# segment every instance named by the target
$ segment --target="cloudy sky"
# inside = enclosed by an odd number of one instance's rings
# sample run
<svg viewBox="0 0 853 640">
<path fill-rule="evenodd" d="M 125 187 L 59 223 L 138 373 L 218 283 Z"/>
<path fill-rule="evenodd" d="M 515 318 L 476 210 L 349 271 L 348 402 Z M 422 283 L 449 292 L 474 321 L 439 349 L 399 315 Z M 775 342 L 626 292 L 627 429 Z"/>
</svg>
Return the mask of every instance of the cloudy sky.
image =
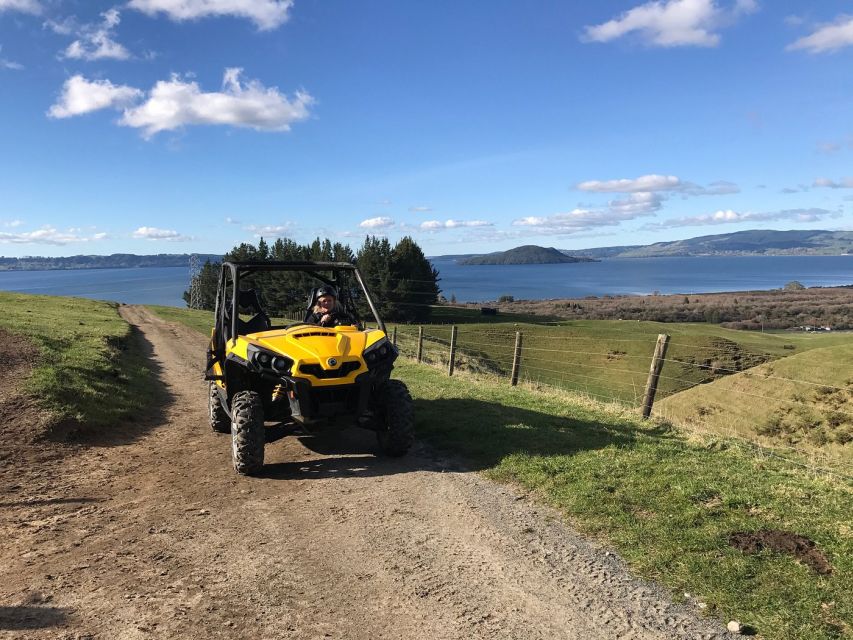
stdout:
<svg viewBox="0 0 853 640">
<path fill-rule="evenodd" d="M 368 233 L 396 238 L 411 234 L 430 255 L 498 250 L 529 243 L 568 248 L 646 243 L 749 229 L 853 229 L 853 2 L 768 0 L 550 1 L 485 0 L 424 2 L 316 0 L 0 0 L 0 256 L 225 251 L 237 243 L 286 237 L 305 243 L 318 235 L 358 245 Z"/>
</svg>

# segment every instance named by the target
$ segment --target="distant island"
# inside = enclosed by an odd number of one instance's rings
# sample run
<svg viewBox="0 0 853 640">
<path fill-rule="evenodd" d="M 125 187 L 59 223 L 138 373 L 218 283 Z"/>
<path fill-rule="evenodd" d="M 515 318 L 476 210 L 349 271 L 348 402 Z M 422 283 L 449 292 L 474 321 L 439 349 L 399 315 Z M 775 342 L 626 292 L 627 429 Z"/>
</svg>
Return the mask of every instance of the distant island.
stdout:
<svg viewBox="0 0 853 640">
<path fill-rule="evenodd" d="M 212 262 L 218 262 L 222 260 L 222 256 L 217 254 L 166 254 L 146 255 L 124 254 L 112 254 L 110 255 L 80 255 L 65 257 L 46 257 L 30 256 L 18 258 L 0 256 L 0 271 L 21 270 L 59 270 L 82 269 L 127 268 L 158 267 L 175 267 L 184 266 L 188 267 L 191 255 L 197 255 L 200 264 L 204 264 L 208 259 Z"/>
<path fill-rule="evenodd" d="M 532 245 L 524 245 L 505 251 L 473 256 L 460 260 L 458 264 L 467 265 L 509 265 L 595 262 L 595 258 L 569 256 L 554 248 L 549 248 Z"/>
<path fill-rule="evenodd" d="M 821 255 L 853 255 L 853 232 L 817 230 L 799 231 L 749 230 L 726 234 L 710 235 L 677 241 L 640 245 L 606 247 L 577 250 L 561 250 L 564 254 L 577 257 L 608 258 L 684 257 L 697 256 Z"/>
</svg>

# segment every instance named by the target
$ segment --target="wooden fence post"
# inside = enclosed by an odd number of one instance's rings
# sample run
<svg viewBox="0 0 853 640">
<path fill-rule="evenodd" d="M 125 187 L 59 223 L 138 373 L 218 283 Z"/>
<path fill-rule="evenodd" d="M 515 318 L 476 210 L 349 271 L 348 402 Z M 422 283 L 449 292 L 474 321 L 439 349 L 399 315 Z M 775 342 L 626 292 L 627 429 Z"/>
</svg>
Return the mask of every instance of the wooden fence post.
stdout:
<svg viewBox="0 0 853 640">
<path fill-rule="evenodd" d="M 521 332 L 516 332 L 516 336 L 513 359 L 511 377 L 511 385 L 516 387 L 518 380 L 521 359 L 522 345 L 522 336 Z"/>
<path fill-rule="evenodd" d="M 392 339 L 392 344 L 397 347 L 397 326 L 393 326 Z"/>
<path fill-rule="evenodd" d="M 660 334 L 657 339 L 654 353 L 649 372 L 643 402 L 642 415 L 645 420 L 650 416 L 656 393 L 658 381 L 665 357 L 670 336 L 666 334 Z"/>
<path fill-rule="evenodd" d="M 418 326 L 418 337 L 417 352 L 416 359 L 417 363 L 422 363 L 423 343 L 423 326 Z"/>
<path fill-rule="evenodd" d="M 450 346 L 449 360 L 448 371 L 448 376 L 453 376 L 456 346 L 457 338 L 457 326 L 453 325 L 451 329 Z"/>
</svg>

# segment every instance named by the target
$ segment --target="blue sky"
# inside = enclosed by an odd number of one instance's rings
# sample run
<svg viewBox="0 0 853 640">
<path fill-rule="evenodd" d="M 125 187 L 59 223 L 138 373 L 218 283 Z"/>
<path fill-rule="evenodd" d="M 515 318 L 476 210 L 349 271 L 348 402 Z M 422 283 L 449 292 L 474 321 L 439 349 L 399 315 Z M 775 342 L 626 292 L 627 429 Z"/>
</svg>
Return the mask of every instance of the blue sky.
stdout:
<svg viewBox="0 0 853 640">
<path fill-rule="evenodd" d="M 0 255 L 223 252 L 237 243 L 286 236 L 302 243 L 320 235 L 358 246 L 366 234 L 414 237 L 429 255 L 493 251 L 529 243 L 568 249 L 654 242 L 749 229 L 853 229 L 853 3 L 836 1 L 688 0 L 520 3 L 514 0 L 405 2 L 310 0 L 132 0 L 120 3 L 85 0 L 0 0 Z"/>
</svg>

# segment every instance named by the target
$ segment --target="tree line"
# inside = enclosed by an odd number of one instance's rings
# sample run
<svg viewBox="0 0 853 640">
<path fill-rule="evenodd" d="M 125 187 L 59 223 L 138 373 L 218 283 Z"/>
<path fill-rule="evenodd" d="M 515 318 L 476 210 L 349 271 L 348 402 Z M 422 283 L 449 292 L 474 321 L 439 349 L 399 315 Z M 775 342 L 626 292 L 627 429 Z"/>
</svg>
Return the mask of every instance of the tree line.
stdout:
<svg viewBox="0 0 853 640">
<path fill-rule="evenodd" d="M 404 237 L 392 246 L 388 239 L 368 236 L 355 253 L 348 245 L 318 238 L 309 244 L 301 244 L 286 238 L 278 238 L 271 245 L 261 238 L 257 245 L 243 242 L 224 255 L 224 261 L 325 261 L 354 263 L 359 269 L 371 293 L 378 310 L 384 320 L 405 323 L 430 321 L 431 305 L 437 304 L 439 292 L 439 275 L 412 237 Z M 311 277 L 299 272 L 259 272 L 252 275 L 251 285 L 262 292 L 267 313 L 274 316 L 297 317 L 304 313 L 308 303 L 309 291 L 318 284 Z M 193 280 L 199 291 L 199 309 L 214 310 L 220 263 L 207 260 Z M 364 316 L 367 312 L 367 305 L 358 294 L 357 283 L 343 283 Z M 183 299 L 190 306 L 190 291 L 184 291 Z"/>
</svg>

